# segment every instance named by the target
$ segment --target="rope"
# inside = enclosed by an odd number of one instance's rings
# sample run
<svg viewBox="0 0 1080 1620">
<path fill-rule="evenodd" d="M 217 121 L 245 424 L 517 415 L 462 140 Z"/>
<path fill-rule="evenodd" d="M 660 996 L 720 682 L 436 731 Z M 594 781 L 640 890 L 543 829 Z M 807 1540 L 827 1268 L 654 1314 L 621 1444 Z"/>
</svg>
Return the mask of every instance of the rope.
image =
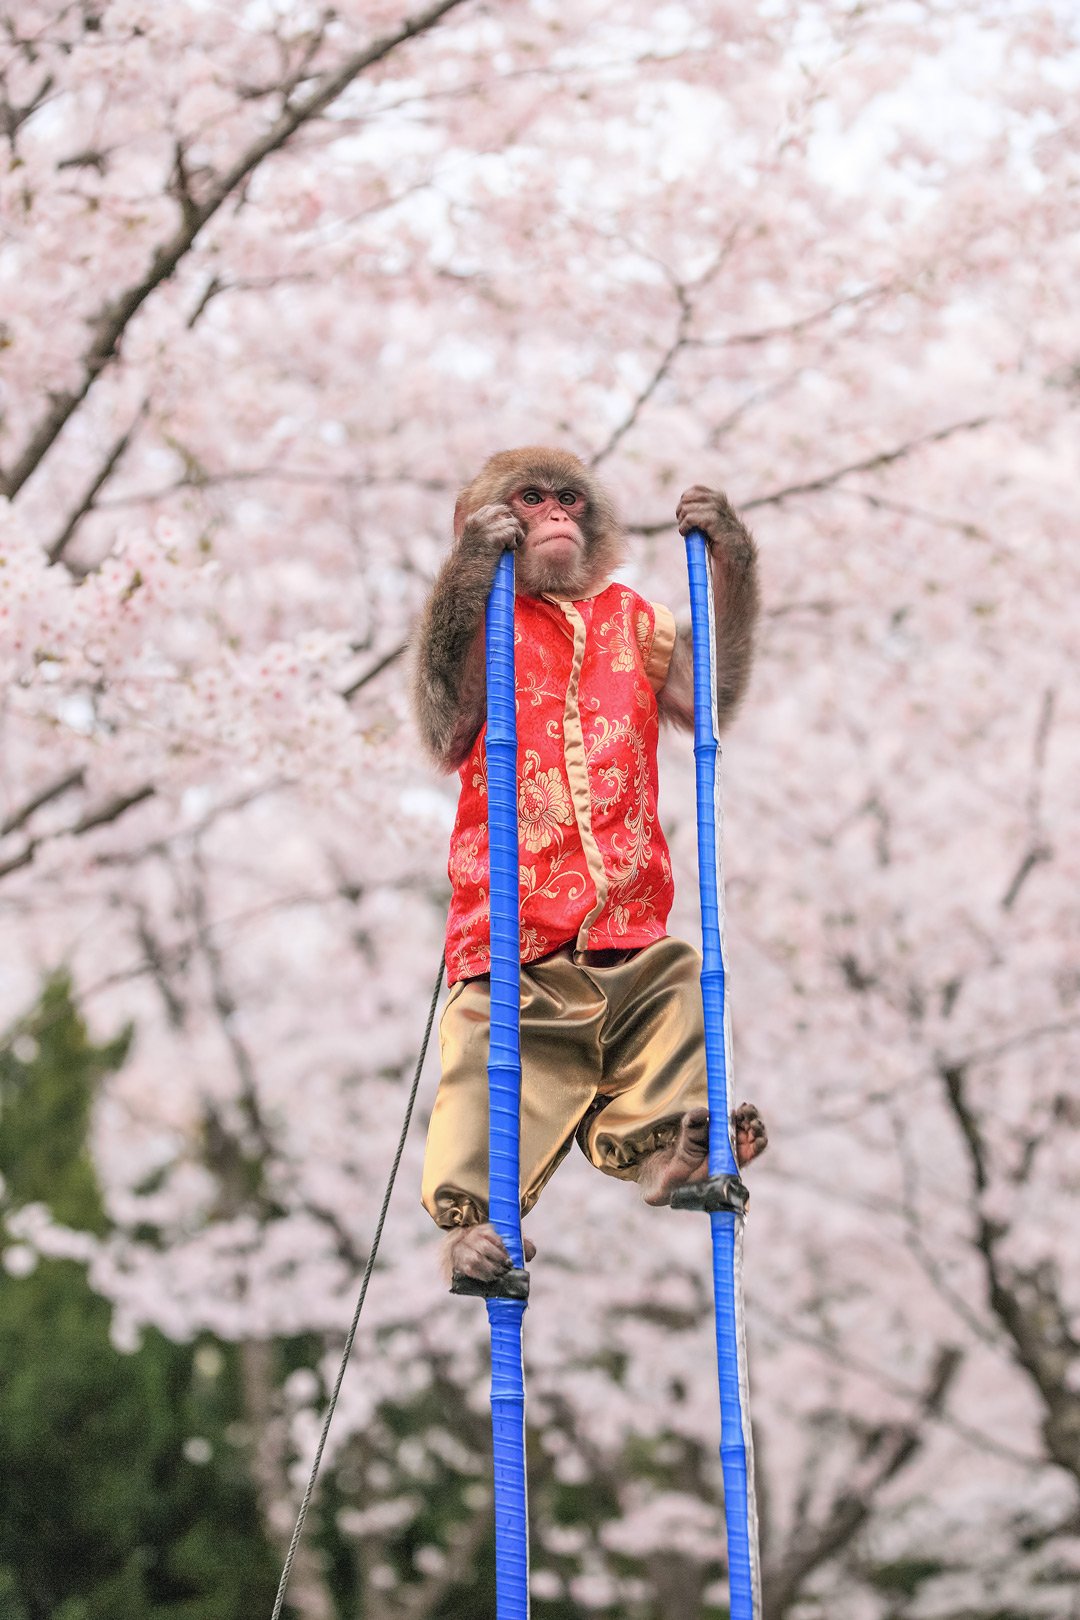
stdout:
<svg viewBox="0 0 1080 1620">
<path fill-rule="evenodd" d="M 441 961 L 432 995 L 426 1024 L 396 1152 L 390 1172 L 359 1293 L 335 1382 L 324 1418 L 316 1452 L 284 1564 L 272 1613 L 272 1620 L 279 1620 L 292 1567 L 317 1479 L 330 1427 L 335 1411 L 377 1254 L 396 1177 L 402 1157 L 421 1077 L 444 975 L 445 963 Z"/>
</svg>

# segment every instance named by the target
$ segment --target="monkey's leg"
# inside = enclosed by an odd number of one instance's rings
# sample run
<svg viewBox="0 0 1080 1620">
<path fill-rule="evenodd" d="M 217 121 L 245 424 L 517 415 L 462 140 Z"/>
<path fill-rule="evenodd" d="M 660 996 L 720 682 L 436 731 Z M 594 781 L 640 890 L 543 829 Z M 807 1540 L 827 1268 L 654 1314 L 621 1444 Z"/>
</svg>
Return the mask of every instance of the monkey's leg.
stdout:
<svg viewBox="0 0 1080 1620">
<path fill-rule="evenodd" d="M 511 1268 L 512 1262 L 501 1238 L 491 1223 L 486 1222 L 481 1224 L 454 1228 L 446 1234 L 442 1248 L 442 1268 L 447 1281 L 451 1281 L 455 1273 L 486 1282 L 492 1282 Z M 536 1255 L 536 1246 L 532 1241 L 523 1237 L 525 1261 L 531 1261 Z"/>
<path fill-rule="evenodd" d="M 511 1267 L 503 1242 L 488 1220 L 487 1146 L 490 989 L 486 979 L 461 980 L 451 990 L 440 1026 L 443 1073 L 431 1118 L 423 1178 L 423 1206 L 447 1234 L 442 1247 L 443 1269 L 490 1282 Z M 590 980 L 574 965 L 567 951 L 521 969 L 521 1029 L 523 1076 L 521 1103 L 521 1178 L 523 1215 L 531 1208 L 572 1143 L 574 1130 L 596 1095 L 602 1002 Z M 535 1245 L 524 1239 L 526 1260 L 535 1256 Z"/>
</svg>

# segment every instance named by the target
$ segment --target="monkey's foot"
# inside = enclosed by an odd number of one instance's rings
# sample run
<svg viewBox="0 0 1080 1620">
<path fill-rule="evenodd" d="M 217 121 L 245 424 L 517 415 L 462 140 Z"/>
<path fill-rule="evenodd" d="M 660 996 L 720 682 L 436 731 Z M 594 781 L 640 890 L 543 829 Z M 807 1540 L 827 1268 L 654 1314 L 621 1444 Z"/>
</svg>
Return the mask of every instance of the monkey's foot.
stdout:
<svg viewBox="0 0 1080 1620">
<path fill-rule="evenodd" d="M 642 1160 L 637 1183 L 645 1202 L 651 1205 L 668 1205 L 675 1188 L 707 1178 L 709 1115 L 705 1108 L 688 1111 L 682 1118 L 679 1135 L 672 1145 L 654 1151 Z M 765 1123 L 755 1105 L 744 1101 L 731 1116 L 735 1134 L 735 1157 L 740 1169 L 764 1152 L 768 1142 Z"/>
<path fill-rule="evenodd" d="M 768 1145 L 767 1127 L 756 1106 L 745 1101 L 735 1110 L 732 1119 L 735 1130 L 735 1151 L 737 1163 L 740 1169 L 763 1153 Z"/>
<path fill-rule="evenodd" d="M 670 1146 L 656 1149 L 642 1160 L 639 1170 L 638 1187 L 646 1203 L 655 1206 L 667 1205 L 675 1188 L 704 1178 L 707 1174 L 709 1115 L 705 1108 L 688 1111 L 682 1118 L 678 1137 Z"/>
<path fill-rule="evenodd" d="M 442 1248 L 442 1267 L 448 1282 L 456 1274 L 470 1277 L 480 1282 L 493 1282 L 512 1268 L 512 1261 L 500 1236 L 491 1223 L 456 1227 L 447 1233 Z M 522 1239 L 526 1262 L 535 1258 L 536 1246 L 528 1239 Z"/>
</svg>

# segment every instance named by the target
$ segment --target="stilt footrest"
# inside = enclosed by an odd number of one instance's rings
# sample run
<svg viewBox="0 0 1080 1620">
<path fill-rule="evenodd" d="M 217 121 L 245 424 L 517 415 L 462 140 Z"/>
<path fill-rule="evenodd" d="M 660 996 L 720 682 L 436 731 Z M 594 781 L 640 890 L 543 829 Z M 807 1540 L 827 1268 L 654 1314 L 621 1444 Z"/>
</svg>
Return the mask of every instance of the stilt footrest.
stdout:
<svg viewBox="0 0 1080 1620">
<path fill-rule="evenodd" d="M 527 1269 L 512 1268 L 493 1281 L 485 1281 L 458 1273 L 453 1274 L 450 1293 L 490 1299 L 528 1300 L 530 1279 Z"/>
<path fill-rule="evenodd" d="M 711 1176 L 706 1179 L 676 1187 L 671 1196 L 671 1208 L 710 1213 L 728 1211 L 745 1215 L 749 1200 L 749 1191 L 738 1175 L 723 1173 Z"/>
</svg>

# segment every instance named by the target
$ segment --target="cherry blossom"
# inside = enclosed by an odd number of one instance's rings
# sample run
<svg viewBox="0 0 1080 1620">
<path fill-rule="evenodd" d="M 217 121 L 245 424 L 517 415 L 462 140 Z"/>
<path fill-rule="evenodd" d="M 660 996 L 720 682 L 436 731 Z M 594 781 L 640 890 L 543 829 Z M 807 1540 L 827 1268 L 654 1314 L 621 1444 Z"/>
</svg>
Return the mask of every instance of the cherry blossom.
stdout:
<svg viewBox="0 0 1080 1620">
<path fill-rule="evenodd" d="M 13 1039 L 47 972 L 66 964 L 94 1027 L 136 1026 L 133 1056 L 99 1098 L 94 1148 L 115 1229 L 84 1252 L 125 1346 L 150 1322 L 181 1339 L 205 1328 L 254 1348 L 283 1333 L 322 1332 L 330 1379 L 394 1148 L 440 952 L 456 786 L 424 766 L 407 712 L 405 643 L 450 534 L 454 495 L 487 453 L 513 443 L 558 442 L 589 458 L 613 487 L 632 538 L 626 581 L 682 615 L 687 598 L 673 506 L 688 483 L 722 485 L 756 529 L 764 566 L 765 624 L 751 696 L 725 744 L 727 909 L 739 1092 L 763 1107 L 773 1147 L 751 1176 L 747 1285 L 770 1614 L 905 1615 L 872 1571 L 924 1560 L 917 1613 L 1062 1612 L 1075 1579 L 1080 1417 L 1077 1040 L 1080 1023 L 1076 480 L 1078 31 L 1067 4 L 759 3 L 443 0 L 407 26 L 390 0 L 338 4 L 11 0 L 0 45 L 0 490 L 1 1012 Z M 638 1602 L 618 1555 L 635 1549 L 658 1591 L 673 1557 L 709 1603 L 723 1556 L 707 1230 L 568 1160 L 529 1221 L 539 1252 L 526 1333 L 531 1409 L 556 1478 L 608 1478 L 620 1513 L 576 1558 L 578 1607 Z M 421 1127 L 410 1138 L 331 1451 L 441 1376 L 483 1411 L 484 1314 L 444 1294 L 418 1193 Z M 661 814 L 678 872 L 673 933 L 697 932 L 692 760 L 686 738 L 663 745 Z M 296 1455 L 272 1518 L 285 1539 L 317 1431 L 315 1381 L 284 1394 Z M 624 1458 L 641 1441 L 694 1460 L 681 1488 L 652 1487 Z M 76 1252 L 38 1207 L 6 1217 L 28 1252 Z M 329 1613 L 310 1564 L 300 1612 Z M 350 1520 L 357 1538 L 387 1533 L 366 1511 Z M 536 835 L 559 813 L 537 790 Z M 548 1565 L 537 1597 L 563 1590 Z"/>
</svg>

